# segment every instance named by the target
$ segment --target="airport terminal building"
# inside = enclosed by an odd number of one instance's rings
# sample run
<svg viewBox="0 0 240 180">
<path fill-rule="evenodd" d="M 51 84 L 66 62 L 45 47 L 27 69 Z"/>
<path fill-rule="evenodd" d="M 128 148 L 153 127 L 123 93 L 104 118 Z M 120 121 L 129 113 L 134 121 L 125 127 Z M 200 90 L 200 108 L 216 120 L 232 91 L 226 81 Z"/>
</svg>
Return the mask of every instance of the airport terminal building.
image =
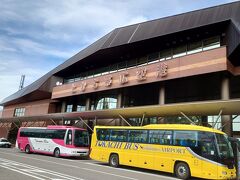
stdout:
<svg viewBox="0 0 240 180">
<path fill-rule="evenodd" d="M 19 126 L 45 126 L 51 124 L 59 124 L 72 125 L 91 128 L 95 125 L 134 125 L 139 126 L 154 123 L 193 123 L 206 126 L 213 126 L 222 130 L 231 136 L 240 137 L 240 78 L 240 1 L 158 19 L 115 29 L 110 32 L 28 86 L 4 99 L 0 104 L 4 107 L 0 121 L 0 137 L 4 136 L 13 139 Z"/>
</svg>

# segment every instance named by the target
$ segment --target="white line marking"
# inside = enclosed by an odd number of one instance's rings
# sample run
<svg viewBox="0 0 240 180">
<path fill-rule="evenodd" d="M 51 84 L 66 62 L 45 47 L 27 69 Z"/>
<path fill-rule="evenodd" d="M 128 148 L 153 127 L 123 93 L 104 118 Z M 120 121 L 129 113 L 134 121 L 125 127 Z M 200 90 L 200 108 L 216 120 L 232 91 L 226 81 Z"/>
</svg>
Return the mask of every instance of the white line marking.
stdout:
<svg viewBox="0 0 240 180">
<path fill-rule="evenodd" d="M 21 171 L 32 172 L 45 173 L 47 172 L 42 170 L 36 169 L 21 169 Z"/>
<path fill-rule="evenodd" d="M 59 165 L 69 167 L 77 168 L 79 169 L 83 169 L 78 166 L 65 164 L 55 162 L 41 159 L 34 158 L 26 156 L 18 155 L 10 153 L 2 152 L 0 152 L 0 153 L 5 154 L 7 154 L 13 156 L 22 157 L 35 160 L 40 161 L 46 162 Z M 118 168 L 117 170 L 129 172 L 133 172 L 133 173 L 146 175 L 151 176 L 157 177 L 162 178 L 160 177 L 171 180 L 175 180 L 177 178 L 174 178 L 166 176 L 153 174 L 147 173 L 142 172 L 133 170 L 123 169 Z M 67 161 L 75 162 L 81 164 L 86 164 L 95 166 L 99 166 L 104 168 L 108 168 L 115 169 L 115 170 L 117 169 L 109 166 L 105 166 L 97 164 L 91 163 L 81 162 L 73 160 L 62 159 L 58 159 L 58 160 Z M 55 159 L 57 158 L 49 157 Z"/>
<path fill-rule="evenodd" d="M 9 161 L 8 165 L 6 166 L 1 166 L 7 168 L 11 170 L 15 170 L 21 172 L 26 171 L 28 172 L 27 176 L 29 174 L 33 174 L 37 176 L 43 177 L 48 179 L 52 179 L 51 177 L 47 176 L 46 175 L 48 174 L 57 177 L 55 176 L 62 178 L 72 180 L 83 180 L 83 179 L 68 175 L 52 171 L 45 169 L 40 168 L 21 163 L 17 163 L 14 161 L 9 160 L 0 158 L 0 160 L 7 162 Z M 12 166 L 14 165 L 12 164 L 19 166 L 19 167 Z M 39 173 L 43 173 L 43 174 L 39 174 Z M 28 168 L 30 169 L 25 169 Z M 44 173 L 45 175 L 43 175 Z"/>
<path fill-rule="evenodd" d="M 147 175 L 161 178 L 162 177 L 167 178 L 165 179 L 176 180 L 176 178 L 174 178 L 166 176 L 159 175 L 147 173 L 134 170 L 119 168 L 118 169 L 118 170 L 123 171 L 130 172 L 134 172 L 135 173 Z M 111 169 L 116 169 L 116 168 L 109 166 L 104 166 L 99 164 L 91 163 L 85 163 L 87 164 L 95 166 L 103 167 Z"/>
<path fill-rule="evenodd" d="M 45 179 L 37 177 L 37 176 L 32 175 L 22 172 L 18 170 L 13 169 L 5 166 L 0 165 L 0 167 L 8 169 L 12 171 L 19 172 L 17 173 L 23 174 L 27 176 L 28 176 L 41 180 L 45 180 Z"/>
<path fill-rule="evenodd" d="M 88 171 L 97 172 L 98 173 L 110 175 L 123 178 L 127 179 L 138 180 L 138 179 L 125 176 L 118 175 L 110 173 L 99 171 L 87 168 L 81 168 Z"/>
<path fill-rule="evenodd" d="M 78 166 L 70 165 L 66 165 L 64 164 L 51 161 L 40 159 L 30 157 L 24 156 L 13 154 L 0 152 L 0 153 L 12 155 L 13 156 L 22 157 L 35 160 L 46 162 L 55 164 L 69 167 L 80 168 Z"/>
</svg>

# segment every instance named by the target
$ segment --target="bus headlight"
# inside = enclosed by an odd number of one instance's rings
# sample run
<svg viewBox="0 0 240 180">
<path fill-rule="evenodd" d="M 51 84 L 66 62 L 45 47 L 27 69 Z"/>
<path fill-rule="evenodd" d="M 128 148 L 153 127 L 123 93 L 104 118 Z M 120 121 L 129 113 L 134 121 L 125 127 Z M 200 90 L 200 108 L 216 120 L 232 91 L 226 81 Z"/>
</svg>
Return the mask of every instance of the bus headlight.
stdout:
<svg viewBox="0 0 240 180">
<path fill-rule="evenodd" d="M 224 175 L 227 175 L 227 172 L 226 171 L 222 171 L 223 176 Z"/>
</svg>

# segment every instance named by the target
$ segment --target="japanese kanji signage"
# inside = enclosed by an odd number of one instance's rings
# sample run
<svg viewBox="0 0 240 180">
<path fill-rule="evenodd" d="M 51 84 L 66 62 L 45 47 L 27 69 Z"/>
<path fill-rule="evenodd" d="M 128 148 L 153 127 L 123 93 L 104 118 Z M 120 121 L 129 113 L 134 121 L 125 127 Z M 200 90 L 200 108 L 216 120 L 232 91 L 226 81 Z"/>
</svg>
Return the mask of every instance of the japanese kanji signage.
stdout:
<svg viewBox="0 0 240 180">
<path fill-rule="evenodd" d="M 118 81 L 119 86 L 120 85 L 124 85 L 128 83 L 133 80 L 139 82 L 147 80 L 151 76 L 148 76 L 151 72 L 148 71 L 147 67 L 140 67 L 135 69 L 135 74 L 130 74 L 127 70 L 117 73 L 117 75 L 108 75 L 101 78 L 101 76 L 97 78 L 95 78 L 89 81 L 87 80 L 81 81 L 79 85 L 79 82 L 77 85 L 77 82 L 72 84 L 72 90 L 71 88 L 72 94 L 75 94 L 79 92 L 85 92 L 87 88 L 92 88 L 92 90 L 96 90 L 99 88 L 104 86 L 106 88 L 110 87 Z M 166 63 L 162 62 L 156 65 L 154 70 L 156 75 L 155 78 L 162 78 L 167 76 L 168 70 L 168 66 Z"/>
</svg>

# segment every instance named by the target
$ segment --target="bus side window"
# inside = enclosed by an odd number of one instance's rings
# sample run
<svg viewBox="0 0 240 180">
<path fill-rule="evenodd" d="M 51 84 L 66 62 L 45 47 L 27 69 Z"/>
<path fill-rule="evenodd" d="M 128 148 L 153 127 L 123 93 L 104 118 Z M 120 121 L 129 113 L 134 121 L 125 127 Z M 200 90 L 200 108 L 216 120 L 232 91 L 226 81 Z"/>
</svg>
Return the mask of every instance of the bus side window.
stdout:
<svg viewBox="0 0 240 180">
<path fill-rule="evenodd" d="M 106 129 L 97 129 L 97 139 L 101 141 L 109 141 L 109 136 L 110 130 Z"/>
<path fill-rule="evenodd" d="M 150 130 L 149 133 L 149 142 L 152 144 L 169 145 L 172 144 L 172 131 L 158 130 Z"/>
<path fill-rule="evenodd" d="M 72 143 L 72 130 L 69 130 L 67 134 L 66 143 L 66 144 L 71 145 Z"/>
<path fill-rule="evenodd" d="M 160 144 L 167 145 L 171 145 L 172 143 L 172 131 L 161 131 L 160 138 L 161 139 Z"/>
<path fill-rule="evenodd" d="M 125 130 L 117 130 L 113 129 L 115 130 L 111 130 L 110 137 L 110 141 L 118 141 L 122 142 L 126 141 L 127 137 L 127 131 Z"/>
<path fill-rule="evenodd" d="M 159 132 L 161 131 L 157 130 L 150 130 L 149 133 L 149 139 L 151 144 L 157 144 L 161 141 L 160 138 Z"/>
<path fill-rule="evenodd" d="M 148 131 L 146 130 L 129 130 L 129 133 L 128 142 L 141 143 L 147 143 L 147 141 Z"/>
<path fill-rule="evenodd" d="M 196 147 L 197 145 L 197 132 L 195 131 L 189 131 L 185 130 L 187 131 L 174 131 L 174 145 L 188 147 Z"/>
</svg>

